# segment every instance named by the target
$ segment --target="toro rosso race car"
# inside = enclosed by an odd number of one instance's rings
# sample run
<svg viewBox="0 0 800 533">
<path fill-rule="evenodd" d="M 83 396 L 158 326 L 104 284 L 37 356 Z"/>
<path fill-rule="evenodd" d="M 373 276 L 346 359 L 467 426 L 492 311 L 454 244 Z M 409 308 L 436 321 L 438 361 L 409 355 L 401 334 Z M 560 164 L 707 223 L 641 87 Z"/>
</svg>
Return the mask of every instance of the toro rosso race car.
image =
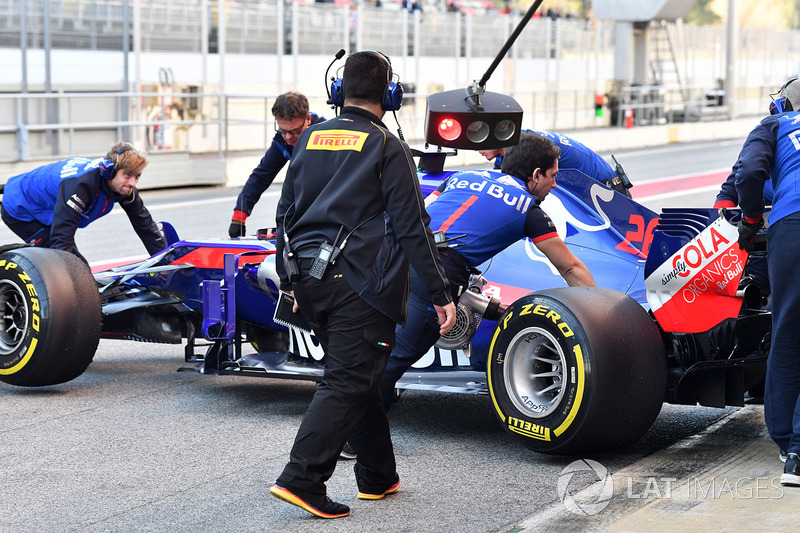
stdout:
<svg viewBox="0 0 800 533">
<path fill-rule="evenodd" d="M 737 245 L 737 211 L 720 216 L 715 209 L 668 209 L 659 215 L 581 173 L 561 171 L 558 186 L 542 204 L 566 244 L 591 270 L 598 287 L 567 287 L 554 268 L 529 240 L 518 242 L 482 266 L 458 304 L 458 325 L 399 381 L 398 388 L 486 394 L 493 403 L 499 421 L 512 437 L 538 452 L 569 453 L 618 447 L 636 441 L 650 428 L 664 402 L 712 406 L 743 405 L 744 394 L 763 383 L 769 345 L 770 313 L 761 308 L 762 300 L 742 275 L 747 256 Z M 202 373 L 321 380 L 325 355 L 313 333 L 275 320 L 274 313 L 279 296 L 274 236 L 267 231 L 256 237 L 231 240 L 183 241 L 167 223 L 163 225 L 170 246 L 144 261 L 93 275 L 82 261 L 66 252 L 12 245 L 0 248 L 0 380 L 18 386 L 46 386 L 80 377 L 91 362 L 100 338 L 185 344 L 185 359 Z M 458 173 L 431 166 L 429 156 L 418 152 L 427 169 L 418 172 L 423 196 Z"/>
</svg>

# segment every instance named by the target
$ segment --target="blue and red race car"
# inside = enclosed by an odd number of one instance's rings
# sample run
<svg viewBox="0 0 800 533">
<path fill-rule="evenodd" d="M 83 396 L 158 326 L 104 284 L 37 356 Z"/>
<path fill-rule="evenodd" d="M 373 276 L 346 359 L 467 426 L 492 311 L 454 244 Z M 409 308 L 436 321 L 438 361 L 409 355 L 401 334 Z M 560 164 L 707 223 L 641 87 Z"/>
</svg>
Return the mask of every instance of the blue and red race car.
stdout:
<svg viewBox="0 0 800 533">
<path fill-rule="evenodd" d="M 457 326 L 402 378 L 397 388 L 485 394 L 493 402 L 499 421 L 512 437 L 534 450 L 550 453 L 574 453 L 619 447 L 636 441 L 649 429 L 664 402 L 713 406 L 742 405 L 746 391 L 755 392 L 763 382 L 769 345 L 770 313 L 762 308 L 762 299 L 743 274 L 747 257 L 737 246 L 737 211 L 719 216 L 715 209 L 667 209 L 659 215 L 579 172 L 561 171 L 558 186 L 542 203 L 569 248 L 590 268 L 598 287 L 567 287 L 549 261 L 527 240 L 513 245 L 480 267 L 481 274 L 473 277 L 468 296 L 459 301 Z M 274 238 L 268 231 L 256 237 L 231 240 L 182 241 L 167 223 L 163 224 L 170 246 L 147 260 L 92 276 L 83 262 L 64 252 L 12 245 L 0 248 L 0 381 L 19 386 L 45 386 L 77 378 L 91 363 L 100 337 L 185 345 L 185 359 L 203 373 L 320 380 L 325 356 L 312 332 L 276 323 L 273 316 L 279 295 Z M 419 176 L 424 195 L 455 173 L 430 159 L 447 157 L 445 152 L 416 152 L 426 162 Z"/>
</svg>

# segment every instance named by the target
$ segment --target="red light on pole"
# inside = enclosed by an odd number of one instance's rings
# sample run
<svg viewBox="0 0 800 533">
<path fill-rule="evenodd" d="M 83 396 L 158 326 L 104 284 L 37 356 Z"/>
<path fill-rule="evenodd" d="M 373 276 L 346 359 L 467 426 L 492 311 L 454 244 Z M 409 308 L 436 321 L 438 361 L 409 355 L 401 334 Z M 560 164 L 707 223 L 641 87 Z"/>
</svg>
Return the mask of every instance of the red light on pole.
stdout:
<svg viewBox="0 0 800 533">
<path fill-rule="evenodd" d="M 457 120 L 447 117 L 440 120 L 438 128 L 439 134 L 442 138 L 448 141 L 453 141 L 460 137 L 462 130 L 461 124 Z"/>
</svg>

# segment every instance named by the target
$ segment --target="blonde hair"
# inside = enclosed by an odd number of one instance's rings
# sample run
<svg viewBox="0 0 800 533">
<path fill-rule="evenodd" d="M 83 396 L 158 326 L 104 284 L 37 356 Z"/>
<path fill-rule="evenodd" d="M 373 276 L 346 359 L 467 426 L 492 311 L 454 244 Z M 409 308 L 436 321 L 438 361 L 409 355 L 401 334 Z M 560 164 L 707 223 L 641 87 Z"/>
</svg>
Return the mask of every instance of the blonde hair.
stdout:
<svg viewBox="0 0 800 533">
<path fill-rule="evenodd" d="M 141 175 L 148 162 L 146 154 L 136 149 L 129 142 L 119 142 L 111 147 L 105 157 L 113 162 L 116 170 L 124 169 L 130 174 L 137 175 Z"/>
</svg>

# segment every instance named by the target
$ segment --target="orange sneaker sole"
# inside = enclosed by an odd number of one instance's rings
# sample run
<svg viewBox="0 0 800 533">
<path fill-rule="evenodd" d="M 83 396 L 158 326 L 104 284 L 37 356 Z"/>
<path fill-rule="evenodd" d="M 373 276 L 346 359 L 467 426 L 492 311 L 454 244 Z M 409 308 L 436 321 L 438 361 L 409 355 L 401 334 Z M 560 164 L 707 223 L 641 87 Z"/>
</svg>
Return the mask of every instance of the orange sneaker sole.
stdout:
<svg viewBox="0 0 800 533">
<path fill-rule="evenodd" d="M 379 494 L 364 493 L 359 491 L 358 494 L 358 498 L 364 500 L 376 500 L 383 499 L 387 495 L 395 493 L 399 490 L 401 483 L 400 479 L 392 486 L 383 493 Z"/>
<path fill-rule="evenodd" d="M 273 485 L 269 490 L 270 494 L 277 498 L 293 505 L 297 506 L 318 517 L 328 519 L 344 517 L 349 515 L 349 511 L 339 514 L 331 514 L 323 512 L 313 507 L 303 500 L 291 492 L 283 488 L 276 485 Z"/>
</svg>

